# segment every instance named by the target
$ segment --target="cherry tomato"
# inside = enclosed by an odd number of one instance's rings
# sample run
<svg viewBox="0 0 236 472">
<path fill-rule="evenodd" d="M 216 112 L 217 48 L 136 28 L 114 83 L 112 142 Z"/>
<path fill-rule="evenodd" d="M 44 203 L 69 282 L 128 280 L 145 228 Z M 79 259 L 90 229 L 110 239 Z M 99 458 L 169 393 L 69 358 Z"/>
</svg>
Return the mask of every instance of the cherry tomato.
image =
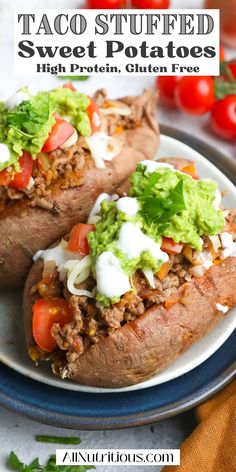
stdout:
<svg viewBox="0 0 236 472">
<path fill-rule="evenodd" d="M 83 255 L 88 255 L 90 250 L 89 247 L 87 236 L 89 232 L 94 231 L 94 225 L 79 223 L 72 229 L 68 245 L 68 250 Z"/>
<path fill-rule="evenodd" d="M 125 0 L 86 0 L 86 8 L 91 9 L 115 9 L 124 8 L 125 6 Z"/>
<path fill-rule="evenodd" d="M 224 49 L 222 45 L 220 45 L 220 51 L 219 49 L 220 57 L 220 61 L 223 61 L 225 58 L 225 53 Z"/>
<path fill-rule="evenodd" d="M 63 326 L 71 321 L 73 316 L 68 303 L 64 298 L 56 298 L 42 299 L 37 299 L 33 307 L 33 312 L 32 329 L 34 338 L 38 346 L 44 351 L 48 352 L 52 352 L 56 348 L 57 344 L 55 340 L 51 334 L 51 330 L 53 323 L 58 323 L 62 329 Z"/>
<path fill-rule="evenodd" d="M 0 172 L 0 186 L 8 186 L 12 179 L 14 174 L 14 171 L 12 166 L 9 166 L 9 167 L 5 169 Z"/>
<path fill-rule="evenodd" d="M 170 3 L 170 1 L 168 0 L 131 0 L 131 3 L 134 8 L 141 9 L 166 9 L 169 7 Z"/>
<path fill-rule="evenodd" d="M 19 160 L 19 164 L 21 169 L 21 171 L 14 174 L 13 178 L 8 185 L 9 187 L 18 188 L 26 188 L 29 183 L 33 168 L 33 160 L 30 154 L 26 152 L 24 152 L 22 156 L 21 156 Z"/>
<path fill-rule="evenodd" d="M 88 116 L 89 116 L 91 126 L 92 134 L 98 132 L 100 129 L 101 125 L 101 121 L 100 112 L 98 107 L 96 103 L 92 100 L 91 100 L 90 104 L 87 109 Z"/>
<path fill-rule="evenodd" d="M 169 106 L 175 107 L 176 105 L 175 96 L 175 92 L 176 86 L 181 77 L 177 76 L 159 76 L 161 77 L 157 77 L 156 82 L 157 87 L 160 93 L 160 98 L 163 102 L 165 104 Z"/>
<path fill-rule="evenodd" d="M 212 109 L 211 116 L 211 126 L 214 132 L 218 135 L 224 138 L 229 139 L 236 140 L 236 95 L 229 95 L 224 98 L 216 102 Z"/>
<path fill-rule="evenodd" d="M 56 122 L 53 126 L 50 132 L 49 136 L 42 149 L 42 152 L 50 152 L 56 149 L 57 149 L 71 137 L 75 130 L 73 126 L 69 123 L 58 116 L 55 116 Z"/>
<path fill-rule="evenodd" d="M 171 238 L 163 237 L 162 240 L 161 250 L 169 254 L 177 254 L 181 253 L 183 246 L 183 244 L 181 243 L 175 243 L 173 239 Z"/>
<path fill-rule="evenodd" d="M 63 86 L 61 87 L 66 88 L 72 91 L 72 92 L 76 92 L 77 91 L 73 84 L 70 82 L 66 82 L 68 83 L 63 84 Z"/>
<path fill-rule="evenodd" d="M 212 77 L 194 76 L 187 76 L 189 77 L 184 77 L 177 83 L 175 91 L 175 97 L 177 105 L 181 110 L 190 114 L 197 115 L 201 115 L 206 113 L 210 111 L 215 101 L 214 90 L 214 82 Z"/>
</svg>

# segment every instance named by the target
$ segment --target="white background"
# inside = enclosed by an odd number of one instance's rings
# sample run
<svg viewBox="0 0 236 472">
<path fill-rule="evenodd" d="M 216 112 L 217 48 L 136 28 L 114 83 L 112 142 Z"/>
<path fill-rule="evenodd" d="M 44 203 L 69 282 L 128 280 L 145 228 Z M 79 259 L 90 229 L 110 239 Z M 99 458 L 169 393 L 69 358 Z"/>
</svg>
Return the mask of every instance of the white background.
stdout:
<svg viewBox="0 0 236 472">
<path fill-rule="evenodd" d="M 50 454 L 54 453 L 56 448 L 52 445 L 35 443 L 34 438 L 35 434 L 71 435 L 80 436 L 82 440 L 81 447 L 86 448 L 149 448 L 178 448 L 180 444 L 192 429 L 192 418 L 190 414 L 180 416 L 158 423 L 152 427 L 148 426 L 126 430 L 101 432 L 83 431 L 67 431 L 35 423 L 5 410 L 0 407 L 0 472 L 8 472 L 4 464 L 7 455 L 12 449 L 18 453 L 21 458 L 27 461 L 39 455 L 43 462 Z M 1 61 L 0 76 L 0 98 L 6 98 L 22 85 L 29 83 L 29 78 L 23 77 L 16 79 L 13 75 L 13 8 L 75 8 L 79 6 L 80 0 L 0 0 L 0 57 Z M 158 112 L 160 122 L 176 127 L 204 140 L 231 156 L 236 156 L 235 145 L 224 142 L 212 136 L 209 132 L 206 124 L 208 117 L 198 118 L 190 117 L 173 110 L 167 110 L 161 107 Z M 144 87 L 154 86 L 154 79 L 150 77 L 142 78 L 135 77 L 106 79 L 102 78 L 92 78 L 87 82 L 77 84 L 81 91 L 86 91 L 90 93 L 100 87 L 106 87 L 111 97 L 140 93 Z M 202 0 L 172 0 L 172 8 L 199 8 L 202 4 Z M 58 84 L 58 80 L 54 78 L 45 78 L 41 77 L 33 80 L 39 88 L 49 88 Z M 126 472 L 128 467 L 102 467 L 97 467 L 97 472 Z M 158 472 L 159 468 L 155 466 L 139 467 L 139 472 L 153 471 Z M 235 51 L 227 54 L 236 56 Z M 131 472 L 136 469 L 130 468 Z"/>
</svg>

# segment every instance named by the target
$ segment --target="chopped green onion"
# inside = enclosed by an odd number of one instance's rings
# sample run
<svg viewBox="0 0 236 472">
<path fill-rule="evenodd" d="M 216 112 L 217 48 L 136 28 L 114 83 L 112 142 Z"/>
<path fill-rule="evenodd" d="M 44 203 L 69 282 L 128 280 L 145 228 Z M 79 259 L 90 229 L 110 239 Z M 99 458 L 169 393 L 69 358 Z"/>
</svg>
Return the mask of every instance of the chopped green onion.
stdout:
<svg viewBox="0 0 236 472">
<path fill-rule="evenodd" d="M 43 435 L 36 435 L 34 439 L 38 442 L 51 443 L 62 444 L 75 445 L 79 445 L 81 442 L 80 438 L 72 437 L 62 437 Z"/>
<path fill-rule="evenodd" d="M 59 76 L 61 75 L 57 76 L 60 80 L 66 80 L 77 81 L 75 80 L 81 81 L 85 81 L 89 79 L 89 76 L 78 76 L 74 75 L 70 76 Z"/>
</svg>

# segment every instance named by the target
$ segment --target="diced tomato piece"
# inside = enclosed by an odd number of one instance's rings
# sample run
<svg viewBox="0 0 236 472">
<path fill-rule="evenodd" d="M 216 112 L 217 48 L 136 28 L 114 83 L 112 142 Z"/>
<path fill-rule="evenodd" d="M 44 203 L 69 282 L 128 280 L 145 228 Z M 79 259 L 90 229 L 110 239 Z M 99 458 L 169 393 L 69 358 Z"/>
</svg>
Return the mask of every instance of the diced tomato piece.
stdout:
<svg viewBox="0 0 236 472">
<path fill-rule="evenodd" d="M 13 166 L 9 166 L 9 167 L 0 172 L 0 185 L 8 186 L 14 188 L 26 188 L 30 180 L 32 174 L 33 166 L 33 160 L 30 154 L 25 151 L 19 160 L 19 163 L 21 170 L 15 174 Z"/>
<path fill-rule="evenodd" d="M 195 180 L 199 180 L 200 179 L 196 172 L 196 169 L 194 164 L 191 164 L 189 165 L 182 168 L 181 167 L 181 171 L 192 176 Z"/>
<path fill-rule="evenodd" d="M 183 244 L 181 243 L 175 243 L 173 239 L 171 238 L 163 237 L 162 240 L 161 250 L 169 254 L 177 254 L 181 253 L 183 246 Z"/>
<path fill-rule="evenodd" d="M 90 120 L 91 127 L 92 133 L 93 134 L 100 131 L 101 123 L 101 117 L 99 109 L 95 102 L 92 99 L 87 109 L 88 116 Z"/>
<path fill-rule="evenodd" d="M 31 156 L 28 152 L 24 152 L 22 156 L 20 157 L 19 162 L 19 163 L 21 170 L 20 172 L 15 173 L 13 178 L 8 185 L 9 187 L 18 188 L 26 188 L 29 183 L 31 175 L 32 175 L 33 167 L 33 160 Z"/>
<path fill-rule="evenodd" d="M 56 149 L 57 149 L 63 144 L 71 137 L 75 130 L 73 126 L 69 123 L 57 115 L 55 115 L 56 122 L 53 126 L 49 135 L 49 136 L 42 149 L 42 152 L 50 152 Z"/>
<path fill-rule="evenodd" d="M 63 84 L 63 86 L 61 87 L 66 88 L 72 91 L 72 92 L 76 92 L 77 91 L 76 89 L 71 82 L 66 82 L 68 83 Z"/>
<path fill-rule="evenodd" d="M 33 318 L 32 325 L 33 335 L 36 342 L 39 347 L 43 350 L 47 352 L 52 352 L 56 348 L 57 344 L 55 340 L 51 334 L 51 330 L 53 323 L 58 323 L 62 329 L 63 326 L 71 321 L 73 316 L 68 303 L 65 299 L 61 298 L 51 298 L 47 299 L 37 299 L 33 307 Z"/>
<path fill-rule="evenodd" d="M 88 255 L 90 250 L 89 251 L 89 246 L 87 236 L 89 232 L 94 231 L 94 225 L 79 223 L 72 229 L 68 245 L 68 250 L 83 255 Z"/>
<path fill-rule="evenodd" d="M 14 174 L 13 168 L 14 167 L 10 166 L 9 167 L 5 169 L 0 172 L 0 186 L 8 186 L 12 179 Z"/>
</svg>

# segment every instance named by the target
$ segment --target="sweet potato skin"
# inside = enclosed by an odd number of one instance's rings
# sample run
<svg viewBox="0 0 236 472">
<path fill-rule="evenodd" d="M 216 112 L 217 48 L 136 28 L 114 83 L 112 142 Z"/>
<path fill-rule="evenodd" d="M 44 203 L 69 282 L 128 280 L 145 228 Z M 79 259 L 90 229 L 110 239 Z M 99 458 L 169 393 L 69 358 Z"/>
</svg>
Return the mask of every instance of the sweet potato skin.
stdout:
<svg viewBox="0 0 236 472">
<path fill-rule="evenodd" d="M 171 308 L 167 309 L 160 305 L 155 305 L 135 320 L 118 329 L 112 334 L 91 347 L 79 357 L 71 374 L 71 379 L 81 384 L 99 387 L 114 388 L 121 388 L 141 382 L 151 377 L 164 369 L 180 355 L 209 332 L 226 316 L 216 308 L 217 302 L 230 308 L 236 304 L 236 257 L 229 257 L 220 264 L 211 267 L 203 277 L 195 279 L 193 283 L 185 283 L 180 287 L 181 295 L 181 302 L 174 304 Z M 32 288 L 41 278 L 43 265 L 42 261 L 37 261 L 29 273 L 24 292 L 24 316 L 26 337 L 28 349 L 35 345 L 32 335 L 32 306 L 36 297 L 32 292 Z"/>
<path fill-rule="evenodd" d="M 152 159 L 158 146 L 159 138 L 159 128 L 155 120 L 156 102 L 156 95 L 152 90 L 147 90 L 138 99 L 133 97 L 124 98 L 123 101 L 132 104 L 132 101 L 136 103 L 140 114 L 140 127 L 133 129 L 129 129 L 120 134 L 120 138 L 124 143 L 122 152 L 110 162 L 107 162 L 105 169 L 88 169 L 81 177 L 81 184 L 76 187 L 62 190 L 59 182 L 51 186 L 52 193 L 47 200 L 51 206 L 51 210 L 40 207 L 32 207 L 30 200 L 16 201 L 0 213 L 0 289 L 14 288 L 22 286 L 32 263 L 32 256 L 40 249 L 45 249 L 49 246 L 58 238 L 69 232 L 76 223 L 85 221 L 98 195 L 103 192 L 112 193 L 135 169 L 138 162 L 144 159 Z"/>
</svg>

